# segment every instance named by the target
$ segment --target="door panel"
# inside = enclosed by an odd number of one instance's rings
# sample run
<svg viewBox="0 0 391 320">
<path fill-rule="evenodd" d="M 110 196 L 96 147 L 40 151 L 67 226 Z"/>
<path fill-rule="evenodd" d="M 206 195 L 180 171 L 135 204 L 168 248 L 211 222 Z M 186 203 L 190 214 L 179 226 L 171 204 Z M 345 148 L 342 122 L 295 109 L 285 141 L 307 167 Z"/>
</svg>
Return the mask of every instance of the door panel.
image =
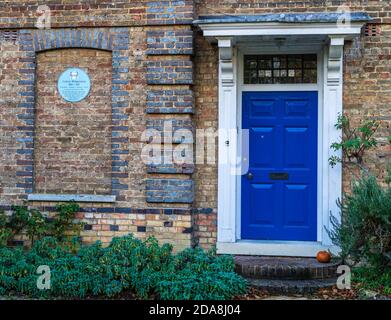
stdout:
<svg viewBox="0 0 391 320">
<path fill-rule="evenodd" d="M 252 118 L 256 118 L 261 117 L 261 118 L 268 117 L 275 117 L 276 107 L 276 101 L 274 100 L 264 100 L 260 99 L 255 101 L 254 102 L 251 106 L 251 116 Z"/>
<path fill-rule="evenodd" d="M 284 219 L 283 226 L 287 227 L 292 226 L 296 226 L 301 227 L 305 226 L 308 227 L 308 220 L 307 218 L 309 214 L 308 209 L 309 200 L 308 197 L 308 185 L 297 185 L 285 184 L 284 201 L 285 206 L 284 215 Z"/>
<path fill-rule="evenodd" d="M 273 218 L 276 214 L 274 205 L 268 205 L 268 200 L 274 196 L 275 192 L 275 185 L 271 184 L 251 184 L 251 188 L 250 199 L 251 206 L 259 206 L 259 210 L 255 210 L 250 213 L 254 214 L 250 217 L 250 223 L 254 225 L 273 225 L 274 223 Z"/>
<path fill-rule="evenodd" d="M 285 112 L 286 116 L 291 117 L 307 117 L 309 104 L 307 100 L 299 100 L 287 99 L 289 100 L 285 100 Z"/>
<path fill-rule="evenodd" d="M 317 92 L 243 92 L 243 129 L 249 129 L 249 171 L 252 175 L 242 175 L 242 197 L 241 239 L 316 241 L 317 193 L 317 118 L 318 96 Z"/>
<path fill-rule="evenodd" d="M 309 139 L 308 135 L 309 133 L 308 128 L 302 128 L 294 127 L 296 128 L 289 127 L 285 127 L 284 146 L 283 154 L 284 158 L 284 164 L 286 168 L 309 168 L 309 163 L 310 157 L 309 150 L 306 143 Z"/>
<path fill-rule="evenodd" d="M 275 148 L 277 140 L 276 139 L 275 128 L 271 127 L 252 127 L 250 134 L 250 145 L 257 145 L 259 148 L 250 149 L 250 157 L 253 161 L 254 166 L 261 168 L 271 168 L 276 160 L 276 148 Z M 260 149 L 269 151 L 267 152 L 261 153 L 257 151 Z"/>
</svg>

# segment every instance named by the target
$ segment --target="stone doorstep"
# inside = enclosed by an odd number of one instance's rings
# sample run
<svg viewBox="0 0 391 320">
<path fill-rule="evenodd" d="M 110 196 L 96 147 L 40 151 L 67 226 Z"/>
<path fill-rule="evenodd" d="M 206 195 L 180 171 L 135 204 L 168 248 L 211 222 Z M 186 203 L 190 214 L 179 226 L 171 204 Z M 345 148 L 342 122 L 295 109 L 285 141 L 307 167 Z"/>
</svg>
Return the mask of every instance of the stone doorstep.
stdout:
<svg viewBox="0 0 391 320">
<path fill-rule="evenodd" d="M 318 280 L 336 278 L 337 276 L 336 270 L 340 264 L 340 260 L 335 260 L 329 263 L 320 263 L 314 258 L 286 257 L 253 256 L 235 256 L 235 271 L 239 274 L 246 278 L 252 279 L 271 280 Z"/>
<path fill-rule="evenodd" d="M 260 290 L 266 291 L 271 294 L 309 294 L 314 293 L 319 290 L 324 288 L 328 288 L 334 286 L 337 282 L 337 278 L 330 278 L 326 279 L 322 279 L 300 280 L 283 280 L 261 279 L 247 279 L 250 286 Z"/>
</svg>

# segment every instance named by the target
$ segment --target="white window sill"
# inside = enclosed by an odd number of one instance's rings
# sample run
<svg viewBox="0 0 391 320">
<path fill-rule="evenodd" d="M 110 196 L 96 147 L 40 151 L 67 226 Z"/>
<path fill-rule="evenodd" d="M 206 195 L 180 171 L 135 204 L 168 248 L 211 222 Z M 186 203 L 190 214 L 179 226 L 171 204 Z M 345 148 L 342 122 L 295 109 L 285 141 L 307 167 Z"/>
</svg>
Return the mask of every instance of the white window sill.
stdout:
<svg viewBox="0 0 391 320">
<path fill-rule="evenodd" d="M 113 203 L 117 200 L 115 195 L 97 195 L 81 194 L 75 195 L 77 194 L 28 194 L 28 201 L 37 201 L 60 202 L 67 202 L 71 201 L 80 202 L 87 202 L 108 203 Z"/>
</svg>

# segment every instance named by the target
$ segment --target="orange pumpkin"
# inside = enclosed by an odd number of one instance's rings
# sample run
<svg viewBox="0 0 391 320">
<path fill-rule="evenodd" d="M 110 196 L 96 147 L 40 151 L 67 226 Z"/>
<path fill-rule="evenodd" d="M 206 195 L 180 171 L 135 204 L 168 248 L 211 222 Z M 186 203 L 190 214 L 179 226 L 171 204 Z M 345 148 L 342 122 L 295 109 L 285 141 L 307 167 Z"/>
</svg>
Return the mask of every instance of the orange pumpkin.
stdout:
<svg viewBox="0 0 391 320">
<path fill-rule="evenodd" d="M 331 256 L 329 252 L 325 251 L 319 251 L 317 254 L 316 258 L 318 262 L 322 263 L 326 263 L 330 262 L 331 258 Z"/>
</svg>

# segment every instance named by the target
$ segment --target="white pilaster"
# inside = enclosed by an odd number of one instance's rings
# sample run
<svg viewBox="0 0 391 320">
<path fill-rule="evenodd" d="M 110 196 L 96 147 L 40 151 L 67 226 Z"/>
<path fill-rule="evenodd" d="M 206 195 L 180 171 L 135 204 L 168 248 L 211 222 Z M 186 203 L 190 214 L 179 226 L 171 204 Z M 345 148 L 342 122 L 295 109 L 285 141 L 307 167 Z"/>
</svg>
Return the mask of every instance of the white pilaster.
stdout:
<svg viewBox="0 0 391 320">
<path fill-rule="evenodd" d="M 325 80 L 324 85 L 324 119 L 323 123 L 324 137 L 324 150 L 327 150 L 324 156 L 323 163 L 323 192 L 325 196 L 323 199 L 323 224 L 325 229 L 330 227 L 330 214 L 339 217 L 340 211 L 336 202 L 342 195 L 342 166 L 339 164 L 332 168 L 328 163 L 328 159 L 334 155 L 341 157 L 341 152 L 335 152 L 329 147 L 332 143 L 340 140 L 342 134 L 341 130 L 335 128 L 338 116 L 343 110 L 343 60 L 344 36 L 330 36 L 330 42 L 326 56 Z M 322 243 L 330 246 L 331 242 L 326 230 L 322 230 Z"/>
<path fill-rule="evenodd" d="M 235 220 L 236 198 L 235 191 L 236 175 L 231 168 L 236 158 L 236 120 L 237 84 L 233 43 L 232 38 L 218 38 L 219 56 L 219 117 L 218 156 L 218 238 L 218 242 L 235 242 L 235 230 L 236 232 Z"/>
</svg>

